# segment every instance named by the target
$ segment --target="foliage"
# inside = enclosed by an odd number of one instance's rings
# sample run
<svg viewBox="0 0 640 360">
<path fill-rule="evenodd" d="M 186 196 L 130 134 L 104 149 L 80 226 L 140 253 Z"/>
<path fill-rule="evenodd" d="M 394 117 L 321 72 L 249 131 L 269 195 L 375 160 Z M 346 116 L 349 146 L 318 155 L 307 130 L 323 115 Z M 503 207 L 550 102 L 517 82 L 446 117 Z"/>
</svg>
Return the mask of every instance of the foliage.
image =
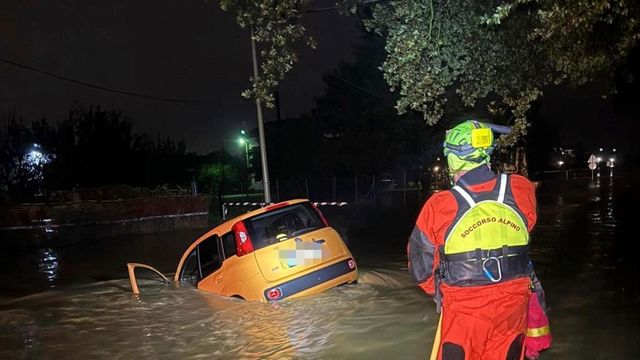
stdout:
<svg viewBox="0 0 640 360">
<path fill-rule="evenodd" d="M 96 107 L 85 108 L 75 104 L 66 119 L 53 126 L 45 119 L 30 124 L 12 114 L 4 115 L 5 126 L 0 129 L 0 189 L 6 190 L 14 201 L 31 201 L 38 197 L 45 200 L 55 190 L 96 187 L 117 184 L 151 187 L 167 184 L 179 185 L 187 188 L 200 164 L 209 159 L 185 152 L 185 142 L 175 142 L 168 138 L 154 138 L 146 134 L 137 134 L 132 131 L 133 123 L 122 112 L 113 110 L 106 111 Z"/>
<path fill-rule="evenodd" d="M 412 0 L 375 5 L 372 18 L 364 22 L 367 28 L 387 37 L 387 58 L 382 67 L 389 85 L 401 95 L 396 106 L 401 113 L 411 109 L 421 111 L 427 123 L 432 124 L 441 119 L 443 107 L 447 101 L 446 91 L 453 87 L 466 106 L 474 106 L 480 99 L 490 99 L 488 110 L 497 118 L 511 122 L 515 131 L 502 139 L 504 143 L 513 144 L 527 129 L 526 114 L 532 102 L 540 97 L 545 86 L 570 81 L 575 84 L 581 84 L 601 76 L 608 76 L 625 57 L 630 47 L 638 39 L 638 28 L 635 18 L 630 15 L 624 2 L 598 0 L 577 0 L 560 3 L 553 1 L 518 0 L 503 2 L 473 2 Z"/>
<path fill-rule="evenodd" d="M 364 22 L 366 29 L 385 37 L 387 56 L 381 67 L 390 89 L 398 94 L 396 108 L 400 114 L 413 110 L 421 112 L 426 124 L 435 124 L 442 118 L 453 90 L 466 107 L 485 106 L 497 122 L 512 124 L 514 131 L 502 139 L 504 144 L 512 144 L 527 131 L 527 113 L 532 103 L 541 97 L 545 87 L 566 82 L 577 85 L 596 80 L 608 82 L 610 91 L 614 91 L 612 84 L 616 69 L 625 59 L 640 37 L 638 5 L 622 0 L 575 0 L 560 2 L 549 0 L 461 1 L 449 0 L 412 0 L 394 1 L 338 0 L 340 12 L 368 14 Z M 272 90 L 296 61 L 293 43 L 304 37 L 304 27 L 292 25 L 301 19 L 302 2 L 293 0 L 280 1 L 268 0 L 222 0 L 222 7 L 236 12 L 240 25 L 257 27 L 256 38 L 272 47 L 264 54 L 261 78 L 254 79 L 253 90 L 245 94 L 269 101 Z"/>
<path fill-rule="evenodd" d="M 53 155 L 43 152 L 41 145 L 35 142 L 38 138 L 34 134 L 47 134 L 48 124 L 44 121 L 34 123 L 31 129 L 22 124 L 15 118 L 15 114 L 11 114 L 4 131 L 0 131 L 0 188 L 5 188 L 11 197 L 27 200 L 33 200 L 35 195 L 43 195 L 45 190 L 44 173 L 49 170 Z"/>
<path fill-rule="evenodd" d="M 218 163 L 210 163 L 202 166 L 199 171 L 197 178 L 199 183 L 203 184 L 203 191 L 210 195 L 215 194 L 223 194 L 225 192 L 225 186 L 228 187 L 232 183 L 238 183 L 240 180 L 238 169 L 230 164 Z"/>
<path fill-rule="evenodd" d="M 292 68 L 297 61 L 297 56 L 293 49 L 296 44 L 305 40 L 310 47 L 315 48 L 315 42 L 312 37 L 304 37 L 305 27 L 299 23 L 303 13 L 303 0 L 262 0 L 258 1 L 246 0 L 221 0 L 220 5 L 223 10 L 235 13 L 238 24 L 242 27 L 251 29 L 253 37 L 258 45 L 262 45 L 259 54 L 261 62 L 259 74 L 255 77 L 251 77 L 252 88 L 241 93 L 244 97 L 258 99 L 269 107 L 273 107 L 273 90 L 277 85 Z"/>
</svg>

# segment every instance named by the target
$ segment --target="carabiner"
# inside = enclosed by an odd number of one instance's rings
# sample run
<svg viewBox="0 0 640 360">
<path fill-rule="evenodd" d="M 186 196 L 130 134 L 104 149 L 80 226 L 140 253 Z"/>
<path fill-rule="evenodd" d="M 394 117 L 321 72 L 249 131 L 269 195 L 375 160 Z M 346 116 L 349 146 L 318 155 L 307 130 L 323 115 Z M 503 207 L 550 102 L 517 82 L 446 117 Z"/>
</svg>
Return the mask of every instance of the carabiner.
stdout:
<svg viewBox="0 0 640 360">
<path fill-rule="evenodd" d="M 484 260 L 482 264 L 482 268 L 485 275 L 490 280 L 495 283 L 496 283 L 502 280 L 502 275 L 500 262 L 498 258 L 494 256 L 493 257 L 489 257 Z M 495 278 L 489 269 L 487 269 L 486 264 L 489 260 L 495 260 L 497 264 L 498 270 L 498 275 L 499 275 L 497 279 Z"/>
</svg>

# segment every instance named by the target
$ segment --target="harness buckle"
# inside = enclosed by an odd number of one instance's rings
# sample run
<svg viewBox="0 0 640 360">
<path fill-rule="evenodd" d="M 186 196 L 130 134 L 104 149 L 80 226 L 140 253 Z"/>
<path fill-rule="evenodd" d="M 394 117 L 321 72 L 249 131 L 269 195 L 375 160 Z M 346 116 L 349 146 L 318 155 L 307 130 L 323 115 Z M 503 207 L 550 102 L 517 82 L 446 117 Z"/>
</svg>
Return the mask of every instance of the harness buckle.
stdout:
<svg viewBox="0 0 640 360">
<path fill-rule="evenodd" d="M 493 256 L 486 258 L 482 263 L 482 269 L 486 277 L 491 281 L 495 283 L 500 282 L 502 279 L 502 271 L 500 261 L 497 257 Z M 496 279 L 491 271 L 487 268 L 486 263 L 491 260 L 493 260 L 496 262 L 498 270 L 498 278 Z"/>
</svg>

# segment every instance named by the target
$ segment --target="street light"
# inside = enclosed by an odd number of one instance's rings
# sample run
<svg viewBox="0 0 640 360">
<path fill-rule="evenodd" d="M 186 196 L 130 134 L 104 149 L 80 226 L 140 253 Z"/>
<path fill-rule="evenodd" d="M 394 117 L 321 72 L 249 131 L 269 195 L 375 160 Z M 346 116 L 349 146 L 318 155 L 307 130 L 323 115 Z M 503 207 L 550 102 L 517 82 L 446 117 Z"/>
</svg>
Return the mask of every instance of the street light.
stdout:
<svg viewBox="0 0 640 360">
<path fill-rule="evenodd" d="M 238 138 L 238 142 L 241 146 L 244 145 L 245 149 L 246 166 L 247 170 L 249 167 L 248 148 L 248 140 L 246 139 L 242 136 L 241 136 Z M 241 135 L 246 135 L 244 130 L 241 130 Z"/>
<path fill-rule="evenodd" d="M 25 155 L 25 159 L 28 165 L 32 166 L 36 166 L 48 163 L 49 161 L 48 157 L 41 151 L 41 147 L 38 143 L 34 143 L 31 150 Z"/>
</svg>

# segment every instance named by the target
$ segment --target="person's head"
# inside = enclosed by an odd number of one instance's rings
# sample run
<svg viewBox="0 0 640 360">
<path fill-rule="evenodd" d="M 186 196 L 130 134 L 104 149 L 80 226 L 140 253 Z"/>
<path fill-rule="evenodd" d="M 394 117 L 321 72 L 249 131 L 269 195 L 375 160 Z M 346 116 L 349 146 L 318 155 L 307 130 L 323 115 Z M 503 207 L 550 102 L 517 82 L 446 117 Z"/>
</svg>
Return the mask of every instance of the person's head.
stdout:
<svg viewBox="0 0 640 360">
<path fill-rule="evenodd" d="M 490 162 L 490 155 L 494 148 L 494 137 L 491 128 L 478 121 L 472 120 L 467 120 L 454 127 L 446 132 L 445 139 L 443 146 L 444 155 L 447 159 L 450 175 L 453 177 L 482 165 L 488 165 Z"/>
</svg>

